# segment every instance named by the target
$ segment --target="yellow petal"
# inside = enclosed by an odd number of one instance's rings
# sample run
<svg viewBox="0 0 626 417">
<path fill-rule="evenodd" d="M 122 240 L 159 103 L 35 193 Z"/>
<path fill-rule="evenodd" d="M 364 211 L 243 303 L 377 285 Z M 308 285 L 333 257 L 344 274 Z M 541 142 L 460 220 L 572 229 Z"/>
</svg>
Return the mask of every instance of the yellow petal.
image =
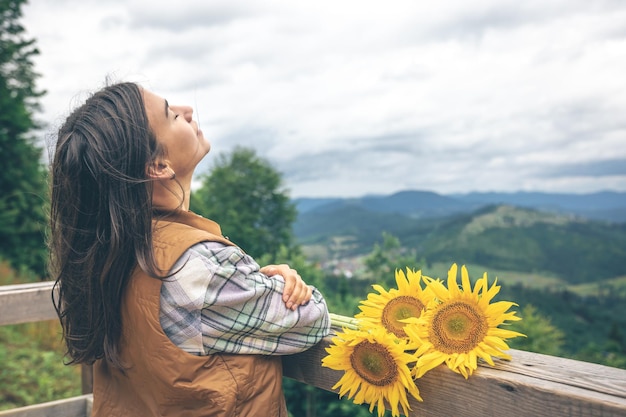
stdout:
<svg viewBox="0 0 626 417">
<path fill-rule="evenodd" d="M 466 293 L 471 293 L 472 291 L 471 285 L 468 272 L 466 267 L 464 264 L 461 268 L 462 282 L 463 291 Z"/>
<path fill-rule="evenodd" d="M 459 290 L 457 284 L 457 265 L 453 264 L 449 270 L 448 273 L 448 284 L 447 288 L 450 295 L 452 296 L 456 296 L 459 294 Z"/>
</svg>

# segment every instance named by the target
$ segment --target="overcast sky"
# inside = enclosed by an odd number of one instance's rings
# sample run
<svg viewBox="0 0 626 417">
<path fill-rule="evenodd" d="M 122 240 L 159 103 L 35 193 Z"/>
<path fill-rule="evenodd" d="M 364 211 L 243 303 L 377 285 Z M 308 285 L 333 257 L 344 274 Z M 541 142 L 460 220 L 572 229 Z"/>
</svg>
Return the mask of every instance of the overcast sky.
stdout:
<svg viewBox="0 0 626 417">
<path fill-rule="evenodd" d="M 475 191 L 505 191 L 592 192 L 602 190 L 626 191 L 626 0 L 444 0 L 440 1 L 398 0 L 284 0 L 280 1 L 190 0 L 29 0 L 22 21 L 29 35 L 36 38 L 41 54 L 35 61 L 41 88 L 47 89 L 42 117 L 52 131 L 87 94 L 103 86 L 107 76 L 116 81 L 136 81 L 174 103 L 192 105 L 206 137 L 212 141 L 212 150 L 196 171 L 205 172 L 219 153 L 229 152 L 236 144 L 254 148 L 282 174 L 292 197 L 356 196 L 391 193 L 409 189 L 433 191 L 444 194 Z"/>
</svg>

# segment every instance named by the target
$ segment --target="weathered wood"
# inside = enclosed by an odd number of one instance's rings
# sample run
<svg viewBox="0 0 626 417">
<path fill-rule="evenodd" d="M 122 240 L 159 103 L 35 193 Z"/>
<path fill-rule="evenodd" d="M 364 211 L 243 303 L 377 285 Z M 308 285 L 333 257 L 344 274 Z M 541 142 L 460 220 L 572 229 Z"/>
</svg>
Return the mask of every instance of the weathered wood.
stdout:
<svg viewBox="0 0 626 417">
<path fill-rule="evenodd" d="M 48 281 L 46 282 L 0 286 L 0 325 L 16 324 L 56 319 L 57 315 L 53 305 L 51 297 L 53 282 Z"/>
<path fill-rule="evenodd" d="M 0 411 L 0 417 L 89 417 L 91 414 L 91 409 L 92 395 L 90 394 L 56 401 L 39 404 L 10 410 Z"/>
<path fill-rule="evenodd" d="M 538 417 L 626 417 L 626 370 L 561 358 L 514 350 L 510 350 L 512 361 L 497 360 L 495 368 L 483 363 L 468 380 L 442 366 L 431 371 L 416 382 L 424 402 L 411 401 L 412 416 L 429 417 L 451 416 L 478 417 L 492 416 L 523 417 L 531 416 Z M 316 346 L 300 354 L 284 357 L 283 362 L 285 375 L 296 380 L 330 391 L 343 373 L 321 367 L 321 360 L 326 354 L 325 349 L 330 343 L 329 337 Z"/>
</svg>

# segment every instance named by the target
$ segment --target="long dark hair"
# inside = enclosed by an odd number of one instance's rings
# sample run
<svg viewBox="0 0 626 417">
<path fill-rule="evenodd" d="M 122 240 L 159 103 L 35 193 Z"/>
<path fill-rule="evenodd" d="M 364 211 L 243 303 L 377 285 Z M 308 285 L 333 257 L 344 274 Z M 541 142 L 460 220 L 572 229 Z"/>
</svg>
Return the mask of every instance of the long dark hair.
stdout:
<svg viewBox="0 0 626 417">
<path fill-rule="evenodd" d="M 152 184 L 147 175 L 147 167 L 164 153 L 149 126 L 141 89 L 134 83 L 120 83 L 108 86 L 91 96 L 69 116 L 58 132 L 58 138 L 51 168 L 50 269 L 58 295 L 53 300 L 62 325 L 69 363 L 91 363 L 104 357 L 114 366 L 123 368 L 118 352 L 118 344 L 122 332 L 121 303 L 130 275 L 136 265 L 155 277 L 159 274 L 152 249 Z"/>
</svg>

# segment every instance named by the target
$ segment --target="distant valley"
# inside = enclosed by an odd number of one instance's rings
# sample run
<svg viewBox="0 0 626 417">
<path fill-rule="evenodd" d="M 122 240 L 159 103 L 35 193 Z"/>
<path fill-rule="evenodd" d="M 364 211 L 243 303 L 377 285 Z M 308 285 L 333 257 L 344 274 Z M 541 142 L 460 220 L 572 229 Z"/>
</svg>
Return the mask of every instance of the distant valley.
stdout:
<svg viewBox="0 0 626 417">
<path fill-rule="evenodd" d="M 354 257 L 369 253 L 385 231 L 400 239 L 402 245 L 414 251 L 429 263 L 452 262 L 473 264 L 501 270 L 548 274 L 572 285 L 597 282 L 626 275 L 626 193 L 607 192 L 583 195 L 532 193 L 474 193 L 462 195 L 444 195 L 420 191 L 407 191 L 385 196 L 371 196 L 353 199 L 295 199 L 300 214 L 293 228 L 297 239 L 307 249 L 324 248 L 329 252 L 324 256 L 336 259 Z"/>
</svg>

